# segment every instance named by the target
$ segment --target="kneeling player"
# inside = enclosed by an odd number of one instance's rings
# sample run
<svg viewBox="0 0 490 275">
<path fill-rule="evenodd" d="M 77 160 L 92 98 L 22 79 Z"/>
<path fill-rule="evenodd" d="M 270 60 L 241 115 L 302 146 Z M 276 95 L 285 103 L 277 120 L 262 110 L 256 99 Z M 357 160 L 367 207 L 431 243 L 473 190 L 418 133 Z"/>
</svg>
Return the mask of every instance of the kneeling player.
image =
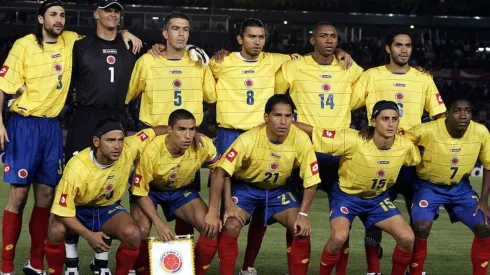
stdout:
<svg viewBox="0 0 490 275">
<path fill-rule="evenodd" d="M 170 114 L 168 122 L 169 129 L 168 134 L 159 137 L 150 142 L 143 152 L 141 157 L 136 167 L 134 181 L 131 188 L 132 198 L 131 213 L 140 227 L 142 233 L 141 252 L 135 267 L 138 274 L 149 274 L 148 237 L 153 223 L 161 240 L 170 241 L 174 238 L 174 234 L 168 226 L 160 219 L 156 210 L 160 203 L 168 222 L 177 217 L 190 224 L 202 233 L 196 245 L 196 274 L 204 274 L 212 261 L 217 250 L 217 233 L 204 235 L 204 218 L 209 209 L 192 184 L 197 171 L 199 171 L 203 163 L 209 163 L 212 169 L 219 157 L 211 139 L 205 137 L 201 137 L 204 144 L 200 146 L 193 142 L 196 131 L 196 121 L 193 115 L 187 110 L 179 109 Z"/>
<path fill-rule="evenodd" d="M 68 163 L 56 191 L 56 195 L 51 211 L 47 240 L 45 244 L 45 251 L 50 273 L 56 275 L 62 275 L 65 256 L 65 248 L 64 239 L 68 232 L 72 231 L 86 239 L 95 252 L 99 253 L 109 251 L 110 247 L 107 243 L 111 237 L 122 240 L 116 256 L 116 275 L 127 275 L 138 255 L 141 236 L 139 228 L 132 218 L 121 205 L 120 201 L 126 190 L 129 174 L 134 160 L 138 158 L 145 145 L 156 135 L 161 134 L 163 129 L 159 127 L 145 130 L 125 139 L 123 126 L 118 122 L 106 120 L 98 126 L 93 139 L 93 146 L 82 151 L 71 159 Z"/>
<path fill-rule="evenodd" d="M 237 239 L 241 229 L 256 209 L 265 209 L 264 218 L 269 224 L 274 219 L 286 227 L 294 236 L 291 252 L 290 274 L 297 275 L 307 273 L 310 251 L 310 238 L 311 228 L 307 215 L 316 191 L 316 187 L 320 180 L 318 172 L 318 166 L 311 142 L 308 136 L 296 127 L 292 126 L 293 104 L 290 98 L 285 95 L 273 95 L 266 104 L 264 115 L 266 126 L 254 128 L 240 135 L 227 151 L 218 163 L 212 179 L 210 195 L 210 209 L 206 219 L 207 232 L 216 232 L 218 227 L 219 219 L 216 215 L 226 177 L 232 175 L 231 195 L 228 187 L 225 187 L 225 198 L 226 210 L 224 218 L 224 229 L 219 239 L 220 274 L 227 275 L 233 275 L 238 252 L 238 246 Z M 294 168 L 300 168 L 300 175 L 304 182 L 305 188 L 302 201 L 293 187 L 286 184 Z"/>
<path fill-rule="evenodd" d="M 339 183 L 333 186 L 329 202 L 330 208 L 331 233 L 328 241 L 324 248 L 321 259 L 320 271 L 321 275 L 331 274 L 340 257 L 340 251 L 349 235 L 350 226 L 356 216 L 360 218 L 366 228 L 377 227 L 393 236 L 397 242 L 393 255 L 393 262 L 392 275 L 403 275 L 411 260 L 414 238 L 412 230 L 390 199 L 387 189 L 395 183 L 402 165 L 411 166 L 417 165 L 420 161 L 420 154 L 418 148 L 409 140 L 397 134 L 399 119 L 399 110 L 397 105 L 390 101 L 378 101 L 373 108 L 372 125 L 368 132 L 368 137 L 364 138 L 360 136 L 358 131 L 349 129 L 328 130 L 297 124 L 313 137 L 313 144 L 316 152 L 343 156 L 339 171 Z"/>
<path fill-rule="evenodd" d="M 488 262 L 490 258 L 490 227 L 486 223 L 486 216 L 490 214 L 487 201 L 490 189 L 490 140 L 489 133 L 485 126 L 472 121 L 472 105 L 467 99 L 456 99 L 450 106 L 448 116 L 431 122 L 418 125 L 407 131 L 407 136 L 418 145 L 425 149 L 421 163 L 417 167 L 417 172 L 419 179 L 414 186 L 415 192 L 414 201 L 411 215 L 414 222 L 415 244 L 410 272 L 411 275 L 421 275 L 427 254 L 427 240 L 434 220 L 439 217 L 439 206 L 444 206 L 448 212 L 452 222 L 460 221 L 475 233 L 471 254 L 474 275 L 480 275 L 487 274 Z M 471 187 L 469 177 L 478 157 L 484 168 L 481 199 Z"/>
</svg>

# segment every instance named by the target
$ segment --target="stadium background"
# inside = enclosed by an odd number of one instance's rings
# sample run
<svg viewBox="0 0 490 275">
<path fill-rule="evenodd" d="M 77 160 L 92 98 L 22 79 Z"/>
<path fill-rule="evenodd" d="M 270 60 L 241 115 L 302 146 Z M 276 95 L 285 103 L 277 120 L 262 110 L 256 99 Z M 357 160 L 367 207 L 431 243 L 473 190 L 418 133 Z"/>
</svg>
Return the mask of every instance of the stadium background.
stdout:
<svg viewBox="0 0 490 275">
<path fill-rule="evenodd" d="M 384 63 L 387 59 L 383 45 L 383 33 L 393 26 L 411 28 L 414 33 L 414 48 L 410 64 L 421 66 L 431 71 L 443 98 L 460 93 L 469 94 L 476 106 L 472 119 L 490 127 L 490 1 L 462 0 L 251 0 L 120 0 L 126 7 L 122 17 L 122 27 L 131 31 L 149 45 L 160 42 L 162 22 L 165 14 L 178 9 L 192 17 L 190 43 L 203 47 L 209 55 L 222 48 L 233 50 L 239 49 L 235 38 L 241 22 L 244 18 L 251 17 L 262 19 L 266 25 L 268 37 L 265 51 L 303 54 L 313 51 L 308 42 L 311 27 L 315 22 L 327 20 L 336 26 L 340 37 L 340 47 L 350 53 L 358 64 L 367 69 Z M 471 261 L 469 256 L 472 234 L 461 224 L 451 225 L 443 209 L 442 216 L 434 226 L 429 242 L 429 254 L 426 266 L 427 274 L 470 274 Z M 37 21 L 37 11 L 40 1 L 0 1 L 0 64 L 4 61 L 14 41 L 32 31 Z M 284 242 L 284 228 L 273 226 L 268 231 L 256 266 L 260 273 L 281 274 L 286 272 L 285 246 L 275 244 Z M 317 274 L 320 253 L 328 236 L 328 203 L 324 192 L 319 192 L 311 210 L 313 233 L 310 274 Z M 94 1 L 65 1 L 67 16 L 65 29 L 77 31 L 82 34 L 95 33 L 95 22 L 93 18 Z M 351 255 L 348 274 L 362 274 L 365 270 L 362 230 L 359 222 L 355 222 L 351 239 Z M 17 267 L 21 267 L 28 256 L 29 246 L 28 227 L 23 230 L 17 250 Z M 80 248 L 83 274 L 89 274 L 87 266 L 92 254 L 86 242 L 81 241 Z M 384 241 L 386 254 L 382 261 L 384 273 L 389 271 L 393 241 L 387 236 Z M 365 109 L 353 113 L 352 128 L 359 128 L 367 124 Z M 137 101 L 128 108 L 132 130 L 137 128 L 139 105 Z M 475 168 L 472 183 L 479 192 L 481 184 L 481 168 Z M 2 184 L 0 188 L 0 208 L 6 205 L 8 185 Z M 201 131 L 213 136 L 214 125 L 209 125 L 205 119 Z M 60 119 L 66 129 L 70 113 L 68 109 Z M 240 252 L 244 251 L 245 234 L 240 235 Z M 32 203 L 28 203 L 24 217 L 28 221 Z M 217 267 L 214 263 L 208 274 L 218 274 Z M 207 180 L 207 171 L 201 174 L 204 184 Z M 4 104 L 4 119 L 8 119 L 8 112 Z M 203 198 L 207 198 L 207 189 L 203 188 Z M 402 210 L 404 204 L 397 200 L 397 205 Z"/>
</svg>

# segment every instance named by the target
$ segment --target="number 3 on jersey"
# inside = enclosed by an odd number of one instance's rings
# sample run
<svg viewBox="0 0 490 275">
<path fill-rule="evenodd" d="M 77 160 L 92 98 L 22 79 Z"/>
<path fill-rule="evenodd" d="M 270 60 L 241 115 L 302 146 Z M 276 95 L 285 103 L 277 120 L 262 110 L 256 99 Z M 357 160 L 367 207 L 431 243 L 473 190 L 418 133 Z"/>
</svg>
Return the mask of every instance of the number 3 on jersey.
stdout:
<svg viewBox="0 0 490 275">
<path fill-rule="evenodd" d="M 334 95 L 329 93 L 325 101 L 325 95 L 323 94 L 319 94 L 320 100 L 320 105 L 321 109 L 324 109 L 325 107 L 325 105 L 330 106 L 330 109 L 334 109 Z"/>
</svg>

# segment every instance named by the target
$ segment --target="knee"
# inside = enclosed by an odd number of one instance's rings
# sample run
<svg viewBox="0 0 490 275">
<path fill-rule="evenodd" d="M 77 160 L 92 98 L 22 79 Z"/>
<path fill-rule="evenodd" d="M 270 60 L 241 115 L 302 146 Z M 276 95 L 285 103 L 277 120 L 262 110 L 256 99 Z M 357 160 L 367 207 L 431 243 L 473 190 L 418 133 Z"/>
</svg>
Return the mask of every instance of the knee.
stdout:
<svg viewBox="0 0 490 275">
<path fill-rule="evenodd" d="M 64 239 L 67 233 L 67 229 L 65 225 L 60 222 L 55 220 L 55 218 L 51 218 L 48 229 L 47 238 L 50 243 L 56 244 L 64 241 Z"/>
<path fill-rule="evenodd" d="M 225 229 L 226 233 L 232 236 L 238 236 L 242 227 L 241 223 L 236 219 L 234 218 L 228 218 L 225 225 Z"/>
<path fill-rule="evenodd" d="M 349 231 L 332 231 L 332 233 L 329 240 L 330 244 L 330 247 L 333 251 L 330 252 L 336 253 L 339 252 L 344 244 L 347 240 L 349 236 Z"/>
<path fill-rule="evenodd" d="M 151 228 L 149 224 L 139 224 L 139 227 L 142 240 L 143 239 L 145 239 L 149 237 Z"/>
<path fill-rule="evenodd" d="M 124 244 L 130 248 L 137 248 L 140 246 L 141 238 L 141 233 L 140 229 L 136 224 L 132 223 L 132 224 L 126 226 L 122 229 L 121 236 L 121 240 Z"/>
<path fill-rule="evenodd" d="M 16 213 L 23 212 L 23 210 L 27 201 L 28 196 L 29 192 L 29 188 L 19 187 L 11 187 L 9 195 L 9 199 L 5 210 Z"/>
<path fill-rule="evenodd" d="M 55 189 L 46 185 L 43 185 L 42 188 L 38 188 L 38 189 L 34 191 L 36 192 L 35 197 L 36 201 L 35 202 L 36 206 L 41 207 L 47 208 L 51 207 L 54 198 L 55 190 Z"/>
<path fill-rule="evenodd" d="M 415 240 L 415 236 L 412 230 L 406 230 L 398 235 L 397 238 L 397 243 L 402 250 L 407 251 L 412 251 L 413 249 L 414 244 Z"/>
<path fill-rule="evenodd" d="M 479 224 L 475 226 L 473 230 L 474 234 L 480 238 L 489 238 L 490 236 L 490 225 L 480 224 Z"/>
<path fill-rule="evenodd" d="M 416 222 L 413 226 L 413 230 L 416 237 L 422 239 L 427 239 L 429 236 L 431 229 L 432 223 L 431 223 L 427 221 L 419 221 L 421 222 Z"/>
</svg>

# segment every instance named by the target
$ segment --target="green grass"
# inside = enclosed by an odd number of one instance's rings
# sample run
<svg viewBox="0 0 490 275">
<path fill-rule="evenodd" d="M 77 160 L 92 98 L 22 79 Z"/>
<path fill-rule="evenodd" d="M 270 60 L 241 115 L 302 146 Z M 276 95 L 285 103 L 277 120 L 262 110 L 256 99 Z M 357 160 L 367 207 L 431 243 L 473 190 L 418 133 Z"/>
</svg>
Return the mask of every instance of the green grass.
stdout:
<svg viewBox="0 0 490 275">
<path fill-rule="evenodd" d="M 471 268 L 470 251 L 473 235 L 462 223 L 451 224 L 446 211 L 441 210 L 441 216 L 434 224 L 429 242 L 428 256 L 425 268 L 429 275 L 466 275 L 471 274 Z M 256 267 L 260 274 L 278 275 L 287 273 L 285 235 L 285 229 L 281 226 L 276 224 L 268 228 L 261 250 L 256 263 Z M 324 192 L 318 192 L 310 212 L 310 220 L 313 228 L 312 233 L 312 250 L 309 274 L 318 274 L 319 263 L 322 249 L 329 235 L 328 208 L 328 200 Z M 348 274 L 365 274 L 366 268 L 363 241 L 364 230 L 360 221 L 356 220 L 353 225 L 351 239 L 351 250 L 348 270 Z M 24 216 L 24 224 L 16 252 L 16 272 L 20 274 L 23 265 L 29 256 L 30 237 L 28 231 L 28 225 L 33 199 L 31 194 Z M 391 269 L 391 256 L 394 245 L 393 239 L 389 235 L 384 234 L 383 246 L 385 253 L 382 263 L 382 270 L 384 274 L 389 274 Z M 93 253 L 85 240 L 81 239 L 79 246 L 81 274 L 90 274 L 88 266 Z M 236 267 L 237 273 L 242 261 L 246 242 L 247 228 L 244 229 L 239 240 L 240 254 Z M 0 184 L 0 206 L 3 210 L 7 200 L 9 185 Z M 111 252 L 111 269 L 114 270 L 115 254 L 119 243 L 115 240 Z M 217 263 L 217 256 L 210 268 L 208 274 L 219 274 Z M 473 178 L 472 183 L 479 193 L 481 185 L 481 178 Z M 407 219 L 407 216 L 403 202 L 397 200 L 396 204 Z M 208 189 L 204 187 L 202 193 L 203 198 L 207 201 L 208 197 Z M 201 175 L 203 183 L 207 182 L 207 169 Z M 123 200 L 123 205 L 128 206 L 127 195 Z"/>
</svg>

